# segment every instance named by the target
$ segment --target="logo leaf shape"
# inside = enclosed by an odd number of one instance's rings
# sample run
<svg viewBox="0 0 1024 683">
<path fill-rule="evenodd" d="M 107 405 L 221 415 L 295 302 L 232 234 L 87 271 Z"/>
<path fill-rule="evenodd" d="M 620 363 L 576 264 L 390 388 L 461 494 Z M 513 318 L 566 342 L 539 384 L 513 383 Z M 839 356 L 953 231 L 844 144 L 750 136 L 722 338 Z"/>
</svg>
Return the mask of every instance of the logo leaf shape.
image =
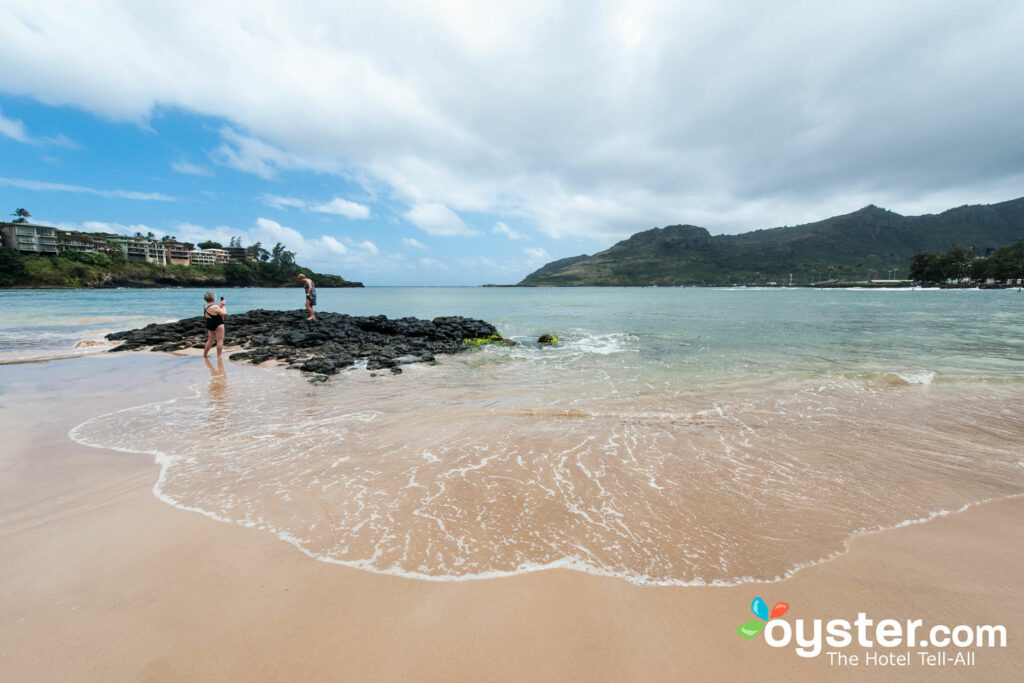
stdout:
<svg viewBox="0 0 1024 683">
<path fill-rule="evenodd" d="M 771 611 L 770 615 L 771 619 L 780 618 L 789 609 L 789 605 L 783 602 L 779 602 L 774 605 Z"/>
<path fill-rule="evenodd" d="M 765 622 L 757 620 L 751 620 L 737 627 L 737 631 L 743 638 L 750 639 L 758 635 L 763 629 L 765 625 Z"/>
<path fill-rule="evenodd" d="M 765 621 L 769 620 L 769 610 L 766 604 L 762 598 L 759 596 L 752 601 L 751 610 L 755 616 Z"/>
</svg>

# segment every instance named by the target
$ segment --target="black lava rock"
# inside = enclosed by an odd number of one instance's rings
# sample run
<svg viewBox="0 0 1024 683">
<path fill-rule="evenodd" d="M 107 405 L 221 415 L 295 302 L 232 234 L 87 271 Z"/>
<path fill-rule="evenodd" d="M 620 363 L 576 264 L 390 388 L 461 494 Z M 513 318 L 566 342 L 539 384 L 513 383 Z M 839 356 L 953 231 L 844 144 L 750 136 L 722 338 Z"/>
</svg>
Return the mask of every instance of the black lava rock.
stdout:
<svg viewBox="0 0 1024 683">
<path fill-rule="evenodd" d="M 225 329 L 225 345 L 244 348 L 230 355 L 230 359 L 258 364 L 271 360 L 284 361 L 289 367 L 327 378 L 365 358 L 367 370 L 389 369 L 394 375 L 402 372 L 399 365 L 416 362 L 435 362 L 435 355 L 456 353 L 468 347 L 463 340 L 485 338 L 498 334 L 493 325 L 484 321 L 458 316 L 440 317 L 430 320 L 411 318 L 390 319 L 384 316 L 352 316 L 334 313 L 318 313 L 317 321 L 306 321 L 306 310 L 276 311 L 259 309 L 228 316 Z M 152 324 L 142 328 L 109 334 L 106 339 L 124 342 L 110 351 L 136 350 L 149 347 L 156 351 L 171 351 L 204 346 L 207 336 L 203 317 L 199 316 L 165 324 Z"/>
</svg>

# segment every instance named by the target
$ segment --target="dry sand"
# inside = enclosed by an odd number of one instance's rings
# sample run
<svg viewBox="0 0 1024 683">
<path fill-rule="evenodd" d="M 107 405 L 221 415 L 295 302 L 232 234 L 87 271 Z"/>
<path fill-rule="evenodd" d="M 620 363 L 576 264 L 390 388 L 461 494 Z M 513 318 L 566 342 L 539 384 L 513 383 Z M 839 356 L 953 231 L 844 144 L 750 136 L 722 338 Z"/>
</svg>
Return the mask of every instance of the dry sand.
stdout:
<svg viewBox="0 0 1024 683">
<path fill-rule="evenodd" d="M 844 555 L 777 583 L 719 587 L 640 587 L 618 580 L 557 569 L 496 580 L 425 583 L 316 562 L 265 532 L 228 525 L 160 503 L 150 492 L 158 470 L 149 457 L 83 447 L 67 438 L 69 428 L 96 414 L 182 393 L 181 362 L 193 362 L 192 382 L 208 376 L 200 360 L 139 353 L 134 357 L 84 359 L 0 368 L 0 423 L 4 444 L 0 462 L 0 680 L 88 680 L 832 680 L 1015 680 L 1024 661 L 1019 644 L 1024 628 L 1024 499 L 998 501 L 925 523 L 855 538 Z M 832 667 L 825 656 L 803 660 L 789 648 L 771 649 L 761 636 L 746 642 L 735 628 L 752 617 L 747 606 L 755 595 L 792 605 L 787 618 L 853 618 L 861 611 L 874 618 L 923 619 L 926 624 L 1003 624 L 1009 635 L 1006 649 L 977 648 L 974 667 L 924 667 L 913 653 L 909 668 Z M 864 654 L 856 645 L 843 652 Z"/>
</svg>

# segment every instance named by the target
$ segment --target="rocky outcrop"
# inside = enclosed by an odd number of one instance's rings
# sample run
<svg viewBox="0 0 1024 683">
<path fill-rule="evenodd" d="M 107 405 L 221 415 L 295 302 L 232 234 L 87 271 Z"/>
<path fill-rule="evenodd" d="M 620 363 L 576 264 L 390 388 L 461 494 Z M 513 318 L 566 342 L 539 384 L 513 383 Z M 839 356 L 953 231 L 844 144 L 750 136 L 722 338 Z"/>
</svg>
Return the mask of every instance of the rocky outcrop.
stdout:
<svg viewBox="0 0 1024 683">
<path fill-rule="evenodd" d="M 281 361 L 291 368 L 321 375 L 332 375 L 364 358 L 368 370 L 388 369 L 400 374 L 402 364 L 434 361 L 435 354 L 452 354 L 469 347 L 465 340 L 499 336 L 496 329 L 485 321 L 455 316 L 424 320 L 413 318 L 390 319 L 384 316 L 352 316 L 334 313 L 318 313 L 317 321 L 307 322 L 305 310 L 285 311 L 253 310 L 243 313 L 229 315 L 225 329 L 225 346 L 241 346 L 244 350 L 230 354 L 230 359 L 258 364 L 271 360 Z M 163 324 L 152 324 L 143 328 L 109 334 L 106 339 L 124 342 L 111 351 L 135 350 L 149 347 L 155 351 L 171 351 L 203 347 L 207 339 L 204 319 L 200 316 Z"/>
</svg>

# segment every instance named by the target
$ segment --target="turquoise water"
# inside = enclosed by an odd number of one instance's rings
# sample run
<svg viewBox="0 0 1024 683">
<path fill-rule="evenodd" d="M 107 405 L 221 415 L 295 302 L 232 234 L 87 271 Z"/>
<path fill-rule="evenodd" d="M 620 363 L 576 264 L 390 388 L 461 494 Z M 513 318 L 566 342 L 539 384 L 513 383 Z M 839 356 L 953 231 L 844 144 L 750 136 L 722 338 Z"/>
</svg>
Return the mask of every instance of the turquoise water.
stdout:
<svg viewBox="0 0 1024 683">
<path fill-rule="evenodd" d="M 364 315 L 431 317 L 456 314 L 485 319 L 495 324 L 506 337 L 527 341 L 545 332 L 555 334 L 574 348 L 600 357 L 631 350 L 640 354 L 638 362 L 679 382 L 747 381 L 835 374 L 897 373 L 913 380 L 969 377 L 1018 380 L 1024 378 L 1024 296 L 1013 290 L 978 291 L 649 288 L 369 288 L 319 290 L 319 310 Z M 0 291 L 0 359 L 9 361 L 71 354 L 82 339 L 100 339 L 107 332 L 191 316 L 200 313 L 202 290 L 185 289 L 38 291 Z M 256 308 L 300 308 L 302 301 L 301 289 L 223 289 L 231 313 Z"/>
<path fill-rule="evenodd" d="M 458 314 L 486 319 L 520 346 L 488 347 L 442 358 L 439 365 L 410 365 L 398 376 L 352 368 L 326 383 L 311 385 L 296 371 L 179 357 L 163 380 L 180 388 L 176 398 L 98 414 L 72 429 L 68 436 L 79 443 L 152 456 L 161 468 L 153 493 L 171 505 L 272 533 L 318 560 L 419 579 L 456 580 L 498 577 L 556 566 L 647 584 L 692 585 L 775 580 L 840 553 L 852 535 L 928 519 L 981 501 L 1024 495 L 1020 434 L 1024 433 L 1024 297 L 1013 290 L 977 291 L 924 290 L 367 288 L 320 291 L 320 311 L 426 317 Z M 113 330 L 200 314 L 199 290 L 1 292 L 0 352 L 9 360 L 73 354 L 75 344 Z M 303 294 L 296 290 L 224 290 L 230 313 L 252 308 L 298 308 Z M 155 354 L 117 355 L 114 363 L 63 359 L 120 373 L 144 370 Z M 542 347 L 534 342 L 542 332 L 559 336 L 560 344 Z"/>
</svg>

